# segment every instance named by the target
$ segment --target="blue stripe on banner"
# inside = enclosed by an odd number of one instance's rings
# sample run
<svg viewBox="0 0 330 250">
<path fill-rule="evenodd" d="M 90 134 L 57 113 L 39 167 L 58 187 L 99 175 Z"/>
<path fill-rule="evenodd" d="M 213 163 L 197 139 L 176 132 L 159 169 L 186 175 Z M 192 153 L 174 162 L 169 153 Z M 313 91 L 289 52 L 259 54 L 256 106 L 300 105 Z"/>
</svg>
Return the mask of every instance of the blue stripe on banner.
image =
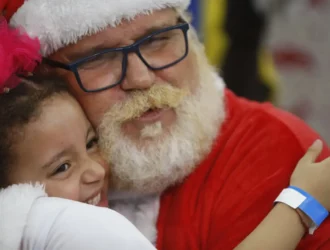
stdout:
<svg viewBox="0 0 330 250">
<path fill-rule="evenodd" d="M 201 22 L 201 15 L 200 0 L 192 0 L 190 5 L 189 10 L 192 14 L 193 16 L 193 21 L 192 23 L 195 28 L 198 32 L 199 31 Z"/>
</svg>

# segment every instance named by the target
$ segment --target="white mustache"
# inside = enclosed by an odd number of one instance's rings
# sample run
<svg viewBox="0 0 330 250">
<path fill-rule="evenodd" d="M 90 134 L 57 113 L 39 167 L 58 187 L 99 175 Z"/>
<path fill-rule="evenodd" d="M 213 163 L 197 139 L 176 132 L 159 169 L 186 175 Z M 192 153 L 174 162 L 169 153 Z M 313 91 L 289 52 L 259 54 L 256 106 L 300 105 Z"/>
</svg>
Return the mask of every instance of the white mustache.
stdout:
<svg viewBox="0 0 330 250">
<path fill-rule="evenodd" d="M 112 107 L 106 114 L 111 116 L 113 120 L 120 123 L 134 119 L 141 116 L 142 114 L 151 109 L 177 108 L 187 94 L 187 91 L 174 87 L 168 84 L 154 84 L 150 89 L 146 90 L 137 90 L 131 93 L 127 100 Z"/>
</svg>

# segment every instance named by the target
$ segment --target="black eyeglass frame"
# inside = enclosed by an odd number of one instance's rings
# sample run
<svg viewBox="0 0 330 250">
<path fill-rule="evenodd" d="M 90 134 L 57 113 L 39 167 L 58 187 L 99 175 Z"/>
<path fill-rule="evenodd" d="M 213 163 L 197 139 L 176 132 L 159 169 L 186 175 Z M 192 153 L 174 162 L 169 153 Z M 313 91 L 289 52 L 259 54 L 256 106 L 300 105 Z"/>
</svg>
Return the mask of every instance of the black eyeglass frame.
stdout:
<svg viewBox="0 0 330 250">
<path fill-rule="evenodd" d="M 127 59 L 129 53 L 136 53 L 137 55 L 148 68 L 154 71 L 161 70 L 171 67 L 176 64 L 183 60 L 188 54 L 189 50 L 188 36 L 189 24 L 186 22 L 182 22 L 177 25 L 158 30 L 128 46 L 117 48 L 105 49 L 99 52 L 89 56 L 79 59 L 74 62 L 67 64 L 46 58 L 43 58 L 43 63 L 44 63 L 52 67 L 59 68 L 73 72 L 80 88 L 85 92 L 90 93 L 100 92 L 114 87 L 122 83 L 126 75 L 127 68 L 128 62 L 128 57 Z M 175 29 L 179 29 L 183 32 L 185 41 L 185 46 L 186 50 L 183 56 L 172 63 L 161 67 L 153 67 L 147 63 L 147 62 L 143 57 L 138 46 L 154 36 L 164 32 L 170 31 Z M 77 68 L 92 59 L 96 57 L 111 52 L 123 52 L 122 69 L 122 75 L 120 79 L 114 84 L 104 87 L 93 90 L 86 89 L 83 85 Z"/>
</svg>

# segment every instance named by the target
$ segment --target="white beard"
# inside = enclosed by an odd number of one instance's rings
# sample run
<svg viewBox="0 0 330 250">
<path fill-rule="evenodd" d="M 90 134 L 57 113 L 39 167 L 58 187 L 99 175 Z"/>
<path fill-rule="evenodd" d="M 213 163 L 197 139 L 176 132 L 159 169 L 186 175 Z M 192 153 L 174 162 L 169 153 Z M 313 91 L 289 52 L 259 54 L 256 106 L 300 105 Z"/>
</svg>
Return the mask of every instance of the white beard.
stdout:
<svg viewBox="0 0 330 250">
<path fill-rule="evenodd" d="M 136 143 L 122 133 L 120 127 L 114 125 L 109 118 L 105 115 L 99 130 L 100 140 L 100 145 L 105 157 L 112 166 L 112 182 L 114 189 L 143 194 L 160 193 L 170 186 L 180 182 L 192 172 L 211 150 L 212 144 L 220 129 L 220 124 L 225 120 L 225 113 L 223 97 L 224 93 L 224 85 L 221 79 L 217 77 L 213 70 L 208 64 L 201 66 L 200 85 L 194 94 L 187 96 L 175 111 L 177 115 L 177 120 L 167 132 L 163 131 L 161 124 L 155 124 L 147 127 L 141 131 L 141 139 L 148 138 L 148 142 L 142 147 L 138 147 Z"/>
</svg>

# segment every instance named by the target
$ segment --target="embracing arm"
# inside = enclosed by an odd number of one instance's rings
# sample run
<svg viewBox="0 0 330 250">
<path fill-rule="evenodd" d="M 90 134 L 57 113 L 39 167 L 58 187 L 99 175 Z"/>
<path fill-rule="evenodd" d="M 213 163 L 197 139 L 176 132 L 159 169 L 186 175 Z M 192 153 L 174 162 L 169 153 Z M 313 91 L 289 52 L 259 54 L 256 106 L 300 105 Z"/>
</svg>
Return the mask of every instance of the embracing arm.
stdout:
<svg viewBox="0 0 330 250">
<path fill-rule="evenodd" d="M 280 249 L 285 250 L 294 250 L 297 246 L 306 232 L 306 230 L 297 212 L 288 206 L 284 204 L 278 203 L 267 216 L 251 234 L 233 250 L 260 250 L 264 249 L 271 250 L 276 250 Z"/>
<path fill-rule="evenodd" d="M 307 225 L 311 225 L 312 223 L 310 219 L 301 211 L 297 211 L 285 204 L 278 203 L 252 233 L 245 238 L 234 250 L 257 250 L 259 249 L 276 250 L 280 249 L 285 250 L 294 250 L 297 246 L 306 232 Z M 298 164 L 291 178 L 291 184 L 302 188 L 313 195 L 318 200 L 328 209 L 330 202 L 328 199 L 328 180 L 330 176 L 329 165 L 329 160 L 325 160 L 320 163 L 313 163 L 322 150 L 322 143 L 318 141 L 312 145 L 312 146 Z M 323 174 L 324 178 L 320 178 Z"/>
</svg>

